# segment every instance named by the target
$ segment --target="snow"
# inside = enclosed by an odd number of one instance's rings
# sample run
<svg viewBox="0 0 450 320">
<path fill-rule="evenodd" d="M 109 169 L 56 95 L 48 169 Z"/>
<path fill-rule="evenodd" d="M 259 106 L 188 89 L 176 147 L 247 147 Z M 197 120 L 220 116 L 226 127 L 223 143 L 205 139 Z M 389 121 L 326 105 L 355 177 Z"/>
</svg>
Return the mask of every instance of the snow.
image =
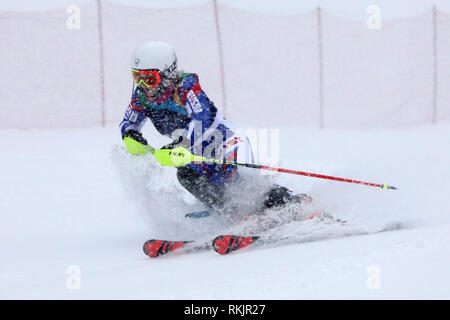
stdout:
<svg viewBox="0 0 450 320">
<path fill-rule="evenodd" d="M 175 253 L 152 260 L 143 254 L 142 245 L 145 240 L 156 237 L 177 238 L 203 238 L 221 230 L 220 222 L 213 219 L 186 221 L 183 214 L 202 207 L 176 183 L 175 169 L 159 167 L 151 156 L 138 158 L 127 155 L 123 148 L 118 127 L 56 130 L 1 130 L 0 153 L 0 210 L 2 217 L 0 228 L 0 299 L 317 299 L 450 299 L 448 267 L 450 260 L 450 208 L 448 201 L 450 186 L 450 124 L 442 123 L 410 128 L 357 131 L 305 128 L 280 128 L 280 167 L 394 185 L 400 190 L 389 191 L 347 183 L 282 174 L 272 178 L 295 191 L 310 193 L 317 203 L 339 218 L 346 219 L 357 229 L 372 233 L 345 237 L 337 225 L 324 226 L 317 240 L 300 243 L 302 229 L 315 233 L 311 221 L 285 225 L 280 228 L 296 238 L 287 244 L 245 249 L 223 257 L 212 251 L 184 254 Z M 148 123 L 143 132 L 153 146 L 158 147 L 167 142 L 165 138 L 158 137 Z M 388 224 L 402 222 L 405 228 L 388 232 L 374 233 Z M 72 290 L 73 270 L 79 270 L 80 287 Z"/>
<path fill-rule="evenodd" d="M 47 14 L 58 19 L 47 19 L 33 39 L 51 39 L 53 58 L 49 60 L 44 47 L 28 56 L 29 32 L 16 33 L 36 26 L 32 19 L 21 20 L 21 28 L 15 28 L 14 19 L 4 19 L 5 41 L 13 45 L 4 58 L 38 73 L 42 81 L 25 85 L 29 90 L 4 89 L 2 97 L 2 124 L 15 128 L 60 127 L 56 129 L 0 129 L 0 252 L 0 299 L 449 299 L 450 225 L 450 124 L 447 115 L 445 41 L 438 42 L 437 124 L 422 125 L 432 119 L 432 59 L 431 6 L 436 3 L 438 11 L 438 40 L 445 29 L 450 2 L 446 0 L 377 0 L 383 20 L 420 16 L 416 19 L 383 24 L 383 29 L 368 36 L 365 29 L 356 32 L 354 20 L 365 21 L 372 1 L 295 0 L 218 0 L 219 5 L 241 10 L 222 10 L 220 15 L 227 69 L 228 111 L 231 121 L 264 126 L 268 123 L 280 131 L 270 131 L 272 159 L 259 146 L 267 146 L 266 132 L 251 127 L 247 130 L 259 163 L 298 170 L 397 186 L 396 191 L 287 174 L 261 176 L 259 171 L 248 169 L 258 180 L 267 178 L 314 198 L 314 206 L 305 209 L 304 216 L 318 208 L 347 221 L 348 225 L 326 224 L 316 220 L 286 222 L 292 213 L 288 210 L 275 211 L 255 227 L 253 216 L 236 226 L 219 217 L 191 220 L 184 218 L 184 213 L 205 209 L 177 181 L 174 168 L 160 167 L 151 155 L 135 157 L 127 153 L 120 138 L 118 125 L 129 97 L 130 75 L 126 72 L 129 50 L 138 39 L 128 34 L 138 35 L 133 27 L 121 29 L 113 13 L 133 13 L 134 9 L 112 6 L 103 23 L 122 44 L 105 40 L 106 63 L 106 102 L 107 128 L 88 127 L 100 123 L 96 90 L 97 77 L 85 76 L 96 70 L 95 60 L 86 58 L 88 48 L 96 48 L 97 39 L 91 31 L 97 28 L 95 3 L 87 0 L 22 1 L 0 3 L 0 10 L 27 11 L 60 10 Z M 189 9 L 203 24 L 183 25 L 185 31 L 202 29 L 202 56 L 192 48 L 192 39 L 184 34 L 164 33 L 163 38 L 176 41 L 177 51 L 189 68 L 199 73 L 209 95 L 220 107 L 219 90 L 219 73 L 210 71 L 217 54 L 211 0 L 110 0 L 114 3 L 154 8 L 181 8 L 206 5 Z M 176 240 L 209 239 L 226 232 L 246 235 L 257 234 L 264 238 L 283 237 L 281 241 L 220 256 L 212 250 L 186 254 L 178 251 L 151 261 L 142 251 L 143 242 L 152 238 Z M 301 54 L 301 82 L 277 72 L 281 80 L 290 80 L 278 91 L 275 82 L 255 85 L 255 78 L 266 79 L 254 72 L 277 57 L 279 63 L 291 60 L 292 50 L 280 50 L 290 38 L 279 40 L 283 28 L 277 20 L 265 16 L 266 27 L 247 11 L 268 14 L 308 14 L 293 34 Z M 323 7 L 325 72 L 324 82 L 325 130 L 306 126 L 318 124 L 318 106 L 316 34 L 309 31 L 316 25 L 315 7 Z M 64 22 L 67 5 L 82 5 L 83 29 L 69 32 Z M 245 43 L 243 61 L 253 61 L 247 90 L 242 72 L 244 64 L 233 54 L 240 43 Z M 148 123 L 143 134 L 155 148 L 168 143 Z M 152 32 L 169 31 L 162 22 L 170 12 L 156 10 Z M 251 202 L 254 189 L 244 184 L 239 200 Z M 254 30 L 254 20 L 265 41 L 233 29 Z M 6 76 L 5 88 L 16 83 L 13 72 Z M 67 72 L 49 76 L 59 62 Z M 296 92 L 291 103 L 283 97 L 283 92 Z M 278 114 L 297 127 L 289 127 L 277 120 Z M 402 42 L 397 39 L 408 39 L 415 29 L 416 42 Z M 258 45 L 272 41 L 273 52 Z M 286 107 L 274 111 L 273 100 Z M 295 16 L 282 16 L 282 20 L 296 20 Z M 7 30 L 15 30 L 14 37 L 7 37 Z M 261 225 L 276 225 L 262 232 Z M 390 231 L 379 232 L 390 226 L 400 226 Z M 63 83 L 70 78 L 70 91 Z M 77 129 L 61 129 L 72 126 L 84 126 Z M 377 40 L 383 30 L 383 42 Z M 333 48 L 351 48 L 344 52 Z M 352 20 L 343 22 L 335 16 Z M 71 70 L 66 61 L 74 62 Z M 64 39 L 66 46 L 57 45 Z"/>
</svg>

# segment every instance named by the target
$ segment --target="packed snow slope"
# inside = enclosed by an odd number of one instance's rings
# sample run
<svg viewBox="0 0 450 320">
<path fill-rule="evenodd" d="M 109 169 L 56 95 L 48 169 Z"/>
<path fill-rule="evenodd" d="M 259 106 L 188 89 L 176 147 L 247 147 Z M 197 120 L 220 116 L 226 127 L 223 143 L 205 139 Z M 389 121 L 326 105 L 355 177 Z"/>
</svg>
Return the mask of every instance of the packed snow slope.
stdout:
<svg viewBox="0 0 450 320">
<path fill-rule="evenodd" d="M 330 298 L 347 299 L 450 298 L 450 277 L 448 272 L 450 261 L 450 124 L 440 124 L 406 129 L 355 131 L 281 128 L 280 133 L 280 167 L 394 185 L 400 190 L 392 191 L 346 183 L 284 174 L 270 177 L 295 191 L 311 194 L 317 204 L 339 218 L 346 219 L 356 231 L 365 231 L 365 235 L 342 236 L 346 233 L 336 225 L 322 226 L 309 221 L 281 225 L 276 232 L 289 235 L 292 241 L 270 246 L 244 249 L 223 257 L 210 250 L 189 254 L 172 254 L 151 260 L 142 253 L 142 244 L 146 239 L 159 238 L 178 240 L 207 238 L 224 231 L 221 221 L 213 218 L 191 221 L 184 219 L 185 212 L 203 208 L 176 182 L 175 169 L 158 166 L 151 156 L 133 157 L 124 152 L 118 127 L 62 130 L 2 130 L 0 144 L 0 252 L 0 299 L 303 299 Z M 156 148 L 168 141 L 156 135 L 148 124 L 143 133 Z M 377 233 L 382 227 L 400 223 L 400 230 Z"/>
</svg>

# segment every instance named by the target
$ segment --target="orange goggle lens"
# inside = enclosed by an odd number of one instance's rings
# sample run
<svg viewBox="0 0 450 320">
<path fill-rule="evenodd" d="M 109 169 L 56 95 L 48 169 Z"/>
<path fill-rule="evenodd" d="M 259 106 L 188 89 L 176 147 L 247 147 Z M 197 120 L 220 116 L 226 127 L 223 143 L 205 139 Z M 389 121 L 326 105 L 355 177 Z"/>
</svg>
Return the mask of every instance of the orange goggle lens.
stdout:
<svg viewBox="0 0 450 320">
<path fill-rule="evenodd" d="M 131 71 L 133 79 L 137 85 L 143 84 L 149 87 L 154 87 L 160 84 L 161 82 L 161 78 L 159 72 L 154 70 L 143 70 L 131 69 Z"/>
</svg>

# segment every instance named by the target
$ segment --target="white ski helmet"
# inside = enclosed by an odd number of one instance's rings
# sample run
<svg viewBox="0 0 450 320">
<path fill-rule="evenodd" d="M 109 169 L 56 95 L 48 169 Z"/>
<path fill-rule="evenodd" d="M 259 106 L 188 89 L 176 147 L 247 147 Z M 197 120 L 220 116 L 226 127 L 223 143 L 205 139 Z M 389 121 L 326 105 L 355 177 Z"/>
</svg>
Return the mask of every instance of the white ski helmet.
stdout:
<svg viewBox="0 0 450 320">
<path fill-rule="evenodd" d="M 131 57 L 131 68 L 142 70 L 156 69 L 160 71 L 163 76 L 167 76 L 177 69 L 177 60 L 174 49 L 171 45 L 165 42 L 155 41 L 144 43 L 136 47 Z"/>
</svg>

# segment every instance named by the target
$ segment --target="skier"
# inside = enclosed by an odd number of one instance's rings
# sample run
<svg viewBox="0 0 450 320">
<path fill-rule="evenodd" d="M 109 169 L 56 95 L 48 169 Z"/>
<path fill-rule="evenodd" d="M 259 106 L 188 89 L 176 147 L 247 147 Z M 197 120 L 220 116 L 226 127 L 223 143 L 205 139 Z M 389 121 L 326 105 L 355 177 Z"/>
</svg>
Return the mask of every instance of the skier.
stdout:
<svg viewBox="0 0 450 320">
<path fill-rule="evenodd" d="M 158 132 L 170 138 L 174 141 L 160 149 L 170 149 L 182 147 L 195 155 L 235 162 L 253 162 L 251 147 L 248 138 L 240 133 L 232 123 L 224 118 L 218 109 L 201 88 L 197 74 L 184 72 L 177 67 L 177 58 L 171 45 L 164 42 L 149 42 L 139 45 L 133 52 L 131 58 L 131 74 L 136 86 L 120 126 L 122 138 L 131 138 L 124 140 L 129 153 L 140 154 L 135 145 L 148 146 L 147 142 L 140 132 L 148 117 Z M 177 168 L 177 179 L 184 188 L 209 208 L 221 212 L 232 210 L 227 204 L 225 195 L 227 187 L 240 180 L 240 168 L 234 165 L 229 165 L 201 162 L 194 162 Z M 287 188 L 276 185 L 264 193 L 260 206 L 262 210 L 294 201 L 300 202 L 304 200 L 304 195 L 295 196 Z"/>
</svg>

